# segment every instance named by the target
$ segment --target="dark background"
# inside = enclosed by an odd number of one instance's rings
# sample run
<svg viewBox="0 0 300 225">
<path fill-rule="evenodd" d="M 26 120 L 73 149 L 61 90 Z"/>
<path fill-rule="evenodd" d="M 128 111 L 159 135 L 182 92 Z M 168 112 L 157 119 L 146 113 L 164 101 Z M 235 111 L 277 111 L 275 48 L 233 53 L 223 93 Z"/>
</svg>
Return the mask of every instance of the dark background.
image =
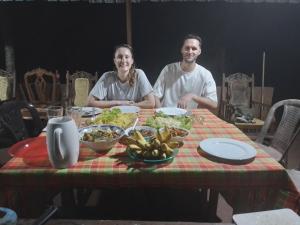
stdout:
<svg viewBox="0 0 300 225">
<path fill-rule="evenodd" d="M 187 2 L 145 2 L 132 4 L 132 11 L 133 47 L 135 51 L 135 60 L 138 67 L 144 70 L 150 81 L 153 85 L 162 68 L 167 64 L 181 59 L 180 50 L 182 39 L 187 33 L 196 33 L 203 38 L 202 54 L 199 59 L 199 63 L 211 71 L 218 86 L 220 86 L 222 73 L 228 73 L 243 72 L 249 74 L 254 73 L 256 86 L 261 86 L 262 64 L 262 53 L 266 52 L 265 86 L 274 86 L 273 102 L 288 98 L 300 98 L 300 4 L 264 3 L 233 3 L 215 2 L 211 3 Z M 90 4 L 86 2 L 8 2 L 0 4 L 0 9 L 5 13 L 12 31 L 12 36 L 15 49 L 17 80 L 21 82 L 25 72 L 34 68 L 40 67 L 53 71 L 58 70 L 61 76 L 60 80 L 64 83 L 66 70 L 83 70 L 93 73 L 97 71 L 100 74 L 113 68 L 113 49 L 115 45 L 126 42 L 126 25 L 125 4 Z M 0 67 L 5 68 L 3 35 L 1 32 L 0 45 Z"/>
</svg>

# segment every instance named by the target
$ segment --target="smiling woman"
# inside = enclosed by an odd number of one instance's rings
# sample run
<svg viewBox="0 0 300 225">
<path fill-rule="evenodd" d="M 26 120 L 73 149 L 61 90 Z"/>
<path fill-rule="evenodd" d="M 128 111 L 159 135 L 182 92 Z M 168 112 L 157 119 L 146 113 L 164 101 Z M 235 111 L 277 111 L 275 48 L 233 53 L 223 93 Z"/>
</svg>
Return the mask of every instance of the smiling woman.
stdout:
<svg viewBox="0 0 300 225">
<path fill-rule="evenodd" d="M 152 93 L 153 89 L 144 72 L 140 69 L 136 69 L 134 64 L 133 51 L 132 47 L 126 44 L 122 44 L 115 47 L 114 57 L 115 71 L 110 71 L 103 74 L 94 87 L 91 91 L 89 96 L 88 105 L 95 107 L 101 107 L 101 108 L 125 105 L 137 106 L 143 108 L 153 108 L 155 103 L 154 101 L 154 97 Z"/>
</svg>

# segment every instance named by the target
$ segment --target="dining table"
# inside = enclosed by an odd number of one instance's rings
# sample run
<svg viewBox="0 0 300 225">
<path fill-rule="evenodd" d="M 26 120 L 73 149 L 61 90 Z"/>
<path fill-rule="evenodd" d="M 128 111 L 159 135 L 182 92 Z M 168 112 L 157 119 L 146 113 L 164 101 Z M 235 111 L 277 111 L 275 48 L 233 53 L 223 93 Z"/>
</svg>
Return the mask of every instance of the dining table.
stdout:
<svg viewBox="0 0 300 225">
<path fill-rule="evenodd" d="M 165 188 L 193 190 L 198 189 L 208 189 L 212 193 L 221 193 L 227 201 L 231 202 L 235 212 L 240 212 L 287 207 L 297 211 L 297 203 L 299 196 L 285 169 L 254 142 L 247 137 L 242 131 L 232 124 L 226 122 L 206 109 L 192 109 L 193 124 L 190 133 L 184 140 L 184 144 L 179 150 L 174 159 L 164 163 L 146 163 L 130 158 L 126 151 L 126 147 L 118 142 L 110 151 L 96 152 L 81 143 L 79 159 L 76 164 L 68 168 L 56 169 L 51 166 L 48 156 L 45 133 L 34 139 L 22 141 L 11 148 L 12 157 L 0 170 L 0 190 L 60 190 L 70 188 Z M 209 138 L 231 138 L 249 144 L 256 150 L 255 158 L 246 162 L 239 163 L 229 162 L 212 157 L 200 149 L 199 142 Z M 155 114 L 155 109 L 141 109 L 138 114 L 139 120 L 139 125 L 143 125 L 147 119 Z M 25 144 L 32 147 L 24 148 Z"/>
</svg>

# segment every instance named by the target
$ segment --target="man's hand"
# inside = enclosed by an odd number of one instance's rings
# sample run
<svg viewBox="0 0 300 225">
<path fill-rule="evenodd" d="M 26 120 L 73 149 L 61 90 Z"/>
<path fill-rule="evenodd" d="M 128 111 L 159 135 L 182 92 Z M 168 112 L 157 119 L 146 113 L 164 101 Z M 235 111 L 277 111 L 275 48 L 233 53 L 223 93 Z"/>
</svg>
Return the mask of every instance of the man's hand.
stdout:
<svg viewBox="0 0 300 225">
<path fill-rule="evenodd" d="M 177 104 L 177 107 L 181 108 L 185 108 L 183 109 L 187 108 L 187 105 L 191 100 L 192 102 L 195 95 L 193 93 L 189 93 L 187 94 L 180 98 L 180 99 Z"/>
</svg>

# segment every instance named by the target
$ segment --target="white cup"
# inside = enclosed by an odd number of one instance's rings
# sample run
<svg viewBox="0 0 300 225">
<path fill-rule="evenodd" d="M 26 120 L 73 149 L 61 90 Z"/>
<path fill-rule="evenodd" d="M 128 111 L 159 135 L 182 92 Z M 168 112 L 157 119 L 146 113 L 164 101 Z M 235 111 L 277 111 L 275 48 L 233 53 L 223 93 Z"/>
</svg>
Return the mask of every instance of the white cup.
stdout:
<svg viewBox="0 0 300 225">
<path fill-rule="evenodd" d="M 58 117 L 56 118 L 52 118 L 48 121 L 46 134 L 47 146 L 48 153 L 50 162 L 54 168 L 67 168 L 77 163 L 79 155 L 79 136 L 78 129 L 73 119 L 69 117 Z"/>
</svg>

